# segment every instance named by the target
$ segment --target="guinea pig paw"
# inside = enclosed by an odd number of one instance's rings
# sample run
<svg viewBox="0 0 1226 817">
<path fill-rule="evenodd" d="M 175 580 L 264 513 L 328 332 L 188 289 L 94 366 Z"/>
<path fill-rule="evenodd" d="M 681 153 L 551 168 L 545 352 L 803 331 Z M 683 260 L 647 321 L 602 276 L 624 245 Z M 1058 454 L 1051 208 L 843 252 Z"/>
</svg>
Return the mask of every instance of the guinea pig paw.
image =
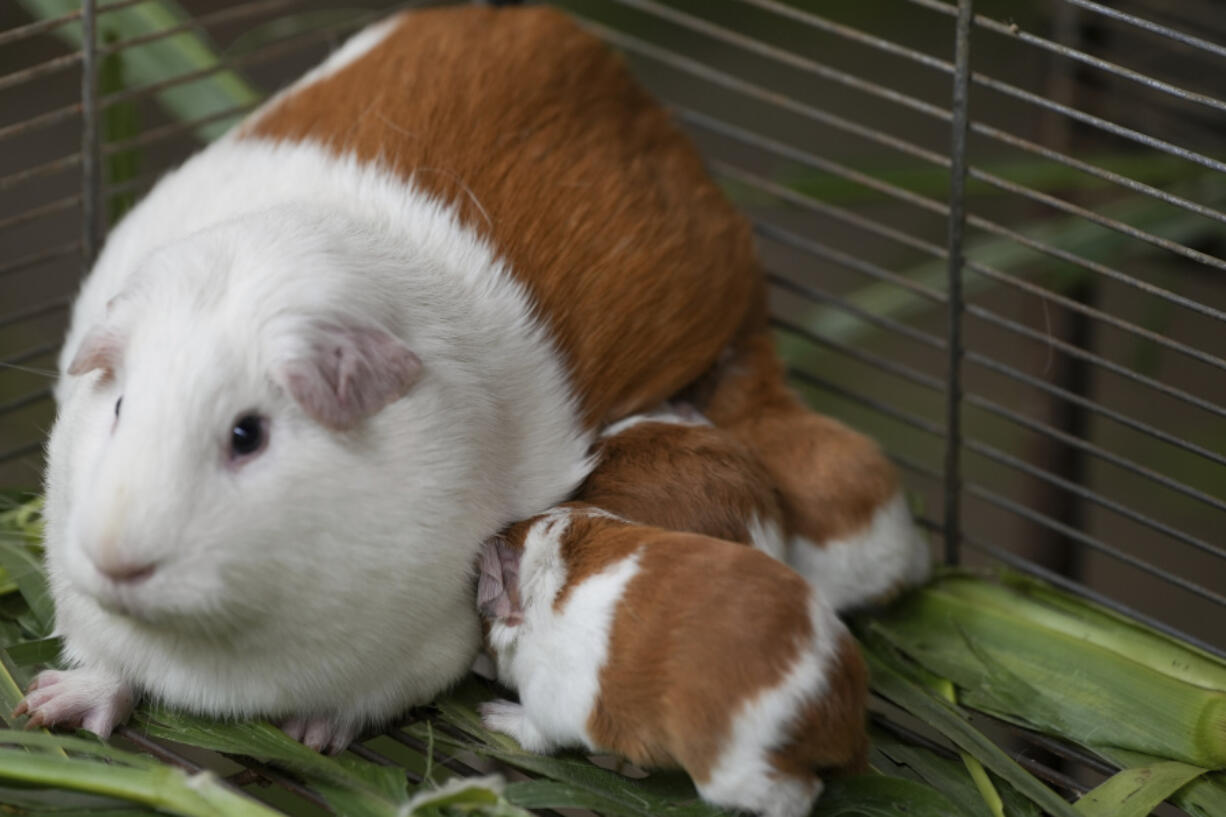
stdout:
<svg viewBox="0 0 1226 817">
<path fill-rule="evenodd" d="M 134 694 L 128 685 L 110 676 L 85 669 L 62 671 L 49 670 L 39 674 L 30 685 L 27 694 L 14 710 L 13 716 L 29 715 L 26 729 L 57 726 L 72 728 L 80 727 L 106 738 L 115 726 L 127 718 L 133 708 Z"/>
<path fill-rule="evenodd" d="M 356 737 L 357 729 L 351 723 L 326 716 L 295 716 L 282 721 L 278 726 L 291 738 L 318 752 L 333 755 L 340 755 Z"/>
<path fill-rule="evenodd" d="M 548 753 L 553 747 L 549 742 L 530 721 L 524 707 L 520 704 L 505 700 L 495 700 L 480 704 L 478 710 L 483 723 L 488 729 L 508 735 L 513 738 L 526 750 L 539 753 Z"/>
</svg>

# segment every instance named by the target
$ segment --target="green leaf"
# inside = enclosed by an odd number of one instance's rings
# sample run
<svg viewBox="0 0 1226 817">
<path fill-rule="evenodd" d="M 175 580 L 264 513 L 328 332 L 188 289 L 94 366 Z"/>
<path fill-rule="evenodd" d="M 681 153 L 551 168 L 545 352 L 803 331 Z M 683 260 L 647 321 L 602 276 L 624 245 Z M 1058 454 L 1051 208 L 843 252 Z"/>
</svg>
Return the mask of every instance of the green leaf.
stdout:
<svg viewBox="0 0 1226 817">
<path fill-rule="evenodd" d="M 4 649 L 15 665 L 22 667 L 45 665 L 55 662 L 59 658 L 62 647 L 62 640 L 57 637 L 43 639 L 12 644 Z"/>
<path fill-rule="evenodd" d="M 0 566 L 6 570 L 11 580 L 16 583 L 22 596 L 29 608 L 36 634 L 42 637 L 50 634 L 54 613 L 54 609 L 41 563 L 25 546 L 0 538 Z"/>
<path fill-rule="evenodd" d="M 1200 776 L 1178 790 L 1169 798 L 1173 803 L 1192 817 L 1221 817 L 1226 814 L 1226 773 L 1214 772 Z M 1164 762 L 1163 759 L 1141 754 L 1113 748 L 1104 748 L 1099 753 L 1117 766 L 1127 768 L 1150 766 Z"/>
<path fill-rule="evenodd" d="M 964 713 L 909 676 L 906 666 L 889 645 L 880 638 L 871 638 L 863 644 L 865 657 L 869 665 L 873 690 L 922 720 L 1014 787 L 1018 792 L 1056 817 L 1076 817 L 1076 812 L 1062 799 L 1027 772 L 968 722 Z M 868 627 L 871 631 L 873 624 L 870 620 Z"/>
<path fill-rule="evenodd" d="M 0 747 L 0 779 L 27 784 L 58 787 L 136 802 L 187 817 L 279 817 L 278 813 L 250 798 L 237 794 L 209 772 L 190 776 L 181 770 L 159 764 L 149 767 L 138 765 L 128 766 L 54 754 L 37 754 L 18 749 Z"/>
<path fill-rule="evenodd" d="M 906 779 L 870 775 L 850 778 L 837 778 L 829 781 L 811 817 L 949 817 L 963 813 L 947 797 L 929 786 Z"/>
<path fill-rule="evenodd" d="M 138 710 L 133 719 L 151 736 L 221 752 L 248 756 L 277 764 L 312 780 L 312 784 L 337 810 L 355 817 L 395 817 L 408 798 L 406 777 L 401 769 L 374 765 L 349 754 L 334 759 L 322 755 L 287 736 L 283 731 L 265 722 L 226 723 L 161 708 Z"/>
<path fill-rule="evenodd" d="M 126 85 L 131 89 L 212 69 L 218 69 L 206 76 L 159 90 L 154 95 L 163 109 L 176 120 L 188 122 L 257 102 L 262 95 L 234 71 L 219 69 L 220 62 L 215 49 L 203 33 L 189 30 L 126 48 L 123 53 Z M 99 33 L 105 38 L 109 32 L 121 42 L 176 27 L 188 21 L 191 16 L 174 0 L 151 0 L 99 15 Z M 51 19 L 79 9 L 79 0 L 18 0 L 21 6 L 37 19 Z M 202 141 L 210 141 L 225 132 L 240 116 L 237 112 L 233 117 L 200 125 L 193 130 Z M 81 48 L 83 40 L 81 24 L 73 22 L 56 27 L 53 32 L 73 48 Z"/>
<path fill-rule="evenodd" d="M 479 815 L 483 817 L 533 817 L 530 813 L 508 801 L 503 795 L 504 783 L 501 777 L 493 776 L 478 778 L 455 779 L 437 788 L 421 791 L 412 798 L 406 808 L 406 814 L 410 817 L 448 817 L 459 814 Z"/>
<path fill-rule="evenodd" d="M 1118 773 L 1084 795 L 1073 807 L 1084 817 L 1145 817 L 1161 803 L 1192 780 L 1207 772 L 1204 768 L 1171 761 L 1167 761 L 1149 766 L 1127 769 Z"/>
</svg>

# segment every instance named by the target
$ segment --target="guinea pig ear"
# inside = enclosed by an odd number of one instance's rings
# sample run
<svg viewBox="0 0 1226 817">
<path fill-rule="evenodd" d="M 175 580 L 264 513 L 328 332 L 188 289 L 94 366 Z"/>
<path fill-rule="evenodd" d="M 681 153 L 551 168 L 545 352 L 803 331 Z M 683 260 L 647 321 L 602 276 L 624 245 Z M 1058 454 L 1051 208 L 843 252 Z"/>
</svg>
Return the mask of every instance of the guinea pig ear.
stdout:
<svg viewBox="0 0 1226 817">
<path fill-rule="evenodd" d="M 420 360 L 401 340 L 378 328 L 318 324 L 310 328 L 304 354 L 285 363 L 284 378 L 289 391 L 308 414 L 323 425 L 334 430 L 347 430 L 405 395 L 420 376 L 422 365 Z"/>
<path fill-rule="evenodd" d="M 66 371 L 70 375 L 76 376 L 100 369 L 104 371 L 104 378 L 112 377 L 121 356 L 123 348 L 123 339 L 112 327 L 96 326 L 87 333 Z"/>
</svg>

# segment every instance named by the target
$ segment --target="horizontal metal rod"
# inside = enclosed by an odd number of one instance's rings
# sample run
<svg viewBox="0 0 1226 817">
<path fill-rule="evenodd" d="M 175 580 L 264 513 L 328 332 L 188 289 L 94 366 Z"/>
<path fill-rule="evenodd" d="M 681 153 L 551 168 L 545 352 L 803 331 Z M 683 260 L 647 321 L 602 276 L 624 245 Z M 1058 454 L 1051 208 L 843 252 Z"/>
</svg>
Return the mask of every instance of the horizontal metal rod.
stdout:
<svg viewBox="0 0 1226 817">
<path fill-rule="evenodd" d="M 72 104 L 4 126 L 0 128 L 0 142 L 66 121 L 81 114 L 83 106 L 80 101 Z"/>
<path fill-rule="evenodd" d="M 713 171 L 805 209 L 831 217 L 879 236 L 885 237 L 926 253 L 936 258 L 945 258 L 946 252 L 944 248 L 870 219 L 816 200 L 719 160 L 710 163 Z M 1220 369 L 1226 368 L 1226 361 L 1106 313 L 985 265 L 969 261 L 966 267 L 986 277 L 1021 288 L 1046 300 L 1108 323 L 1121 330 Z M 720 123 L 718 128 L 705 121 L 706 117 L 699 115 L 692 117 L 687 113 L 683 118 L 692 124 L 703 127 L 785 157 L 805 161 L 809 158 L 804 153 L 748 132 L 737 133 L 740 129 Z M 1214 405 L 1150 379 L 1149 385 L 1207 410 L 1214 411 Z M 1217 408 L 1225 417 L 1226 411 Z M 1002 324 L 1003 328 L 1013 328 Z"/>
<path fill-rule="evenodd" d="M 0 178 L 0 191 L 3 191 L 27 181 L 71 169 L 80 166 L 81 154 L 77 152 L 42 164 L 31 166 L 19 171 Z"/>
<path fill-rule="evenodd" d="M 20 459 L 35 453 L 41 453 L 45 444 L 41 441 L 33 441 L 28 443 L 20 444 L 7 450 L 0 452 L 0 463 L 8 462 L 14 460 Z"/>
<path fill-rule="evenodd" d="M 787 373 L 789 377 L 803 384 L 822 390 L 872 409 L 881 414 L 913 428 L 940 438 L 944 438 L 944 429 L 939 425 L 919 416 L 850 390 L 825 378 L 794 368 L 789 368 Z"/>
<path fill-rule="evenodd" d="M 37 266 L 41 264 L 78 253 L 80 249 L 80 240 L 74 240 L 66 244 L 51 249 L 38 251 L 15 258 L 0 265 L 0 276 L 12 274 Z"/>
<path fill-rule="evenodd" d="M 402 766 L 389 758 L 359 743 L 355 743 L 348 746 L 348 751 L 368 762 L 382 766 L 400 769 L 405 775 L 409 782 L 415 785 L 420 784 L 424 778 L 419 774 Z"/>
<path fill-rule="evenodd" d="M 1055 397 L 1080 405 L 1128 428 L 1206 459 L 1216 464 L 1226 465 L 1226 456 L 1075 394 L 980 353 L 969 351 L 966 356 L 969 362 L 1028 385 Z M 768 279 L 809 301 L 830 304 L 882 327 L 929 345 L 937 343 L 943 348 L 943 342 L 933 336 L 919 333 L 920 337 L 915 337 L 916 330 L 899 322 L 869 314 L 844 300 L 777 274 Z M 821 246 L 760 221 L 755 221 L 755 229 L 761 234 L 776 241 L 785 236 L 784 243 L 840 264 L 837 255 L 814 252 Z M 973 313 L 981 319 L 996 318 L 995 314 L 975 307 Z M 1225 417 L 1226 409 L 1209 403 Z M 1046 337 L 1035 333 L 1037 339 Z M 859 270 L 859 264 L 850 268 Z"/>
<path fill-rule="evenodd" d="M 43 388 L 34 392 L 14 398 L 4 403 L 0 403 L 0 417 L 13 413 L 33 405 L 52 399 L 53 394 L 51 388 Z"/>
<path fill-rule="evenodd" d="M 946 301 L 944 294 L 861 258 L 845 253 L 818 241 L 804 237 L 761 219 L 753 219 L 755 231 L 758 235 L 768 240 L 803 251 L 807 254 L 826 260 L 845 268 L 854 270 L 873 279 L 890 283 L 937 304 L 942 304 Z"/>
<path fill-rule="evenodd" d="M 51 31 L 68 23 L 81 19 L 82 11 L 78 9 L 59 16 L 26 24 L 0 32 L 0 45 L 4 45 Z M 97 9 L 96 15 L 100 17 L 106 14 L 141 3 L 149 2 L 149 0 L 116 0 Z"/>
<path fill-rule="evenodd" d="M 61 347 L 57 341 L 56 343 L 47 343 L 28 348 L 9 357 L 0 360 L 0 369 L 19 365 L 55 352 Z"/>
<path fill-rule="evenodd" d="M 19 226 L 46 216 L 67 211 L 80 205 L 82 198 L 80 192 L 41 206 L 28 209 L 14 216 L 0 220 L 0 232 Z"/>
<path fill-rule="evenodd" d="M 1226 224 L 1226 213 L 1097 166 L 981 122 L 971 121 L 970 126 L 972 131 L 978 134 L 1077 170 L 1216 221 Z M 920 64 L 951 75 L 954 69 L 952 63 L 857 29 L 834 22 L 813 13 L 771 0 L 738 0 L 743 4 L 767 10 L 817 29 Z M 949 111 L 930 106 L 926 112 L 936 113 L 939 109 L 941 118 L 948 120 L 951 115 Z"/>
<path fill-rule="evenodd" d="M 51 59 L 24 69 L 0 76 L 0 92 L 58 71 L 78 65 L 82 59 L 82 53 L 79 51 Z"/>
<path fill-rule="evenodd" d="M 1032 419 L 977 394 L 967 394 L 966 399 L 967 403 L 1046 437 L 1055 439 L 1084 451 L 1115 466 L 1156 483 L 1172 491 L 1221 511 L 1226 511 L 1226 502 L 1154 470 L 1118 455 L 1086 440 L 1067 434 L 1044 423 Z"/>
<path fill-rule="evenodd" d="M 1191 646 L 1226 660 L 1226 648 L 1212 644 L 1189 634 L 1161 620 L 1143 613 L 1127 605 L 1022 557 L 977 538 L 964 533 L 961 538 L 968 546 L 1019 571 L 1043 580 L 1064 590 L 1145 625 Z"/>
<path fill-rule="evenodd" d="M 998 327 L 1028 338 L 1062 353 L 1091 363 L 1098 367 L 1174 399 L 1218 417 L 1226 417 L 1226 408 L 1215 403 L 1141 374 L 1101 356 L 1069 343 L 1049 333 L 1041 332 L 973 304 L 967 304 L 967 313 Z"/>
<path fill-rule="evenodd" d="M 244 114 L 257 107 L 259 103 L 252 103 L 232 107 L 201 117 L 189 121 L 175 122 L 155 128 L 147 129 L 137 136 L 104 145 L 104 155 L 111 155 L 136 148 L 159 143 L 178 135 L 188 133 L 202 126 Z"/>
<path fill-rule="evenodd" d="M 762 42 L 651 0 L 617 0 L 620 4 L 635 7 L 722 41 L 763 55 L 815 75 L 905 106 L 945 121 L 951 121 L 951 112 L 892 90 Z M 977 168 L 972 167 L 967 170 L 971 176 L 1000 190 L 1090 221 L 1106 229 L 1112 230 L 1205 265 L 1226 271 L 1226 261 L 1156 235 Z M 948 158 L 910 142 L 896 138 L 822 110 L 823 123 L 944 167 L 950 166 Z"/>
<path fill-rule="evenodd" d="M 942 338 L 932 335 L 892 319 L 876 315 L 853 304 L 838 296 L 811 285 L 798 282 L 774 273 L 767 275 L 768 282 L 776 287 L 798 294 L 811 301 L 833 305 L 843 312 L 854 316 L 864 322 L 890 331 L 936 350 L 944 350 L 947 346 Z M 790 323 L 786 324 L 797 332 L 808 332 L 808 330 Z"/>
<path fill-rule="evenodd" d="M 1110 74 L 1124 78 L 1159 92 L 1208 107 L 1221 112 L 1226 112 L 1226 103 L 1210 95 L 1192 91 L 1053 41 L 1019 29 L 1016 25 L 1001 22 L 982 15 L 975 15 L 974 22 L 980 27 L 1098 69 Z M 951 16 L 956 13 L 957 8 L 939 0 L 908 0 L 906 1 Z"/>
<path fill-rule="evenodd" d="M 296 5 L 299 0 L 260 0 L 260 2 L 250 2 L 211 13 L 202 14 L 175 25 L 112 43 L 99 49 L 99 56 L 106 56 L 118 53 L 130 48 L 167 38 L 188 31 L 197 31 L 215 25 L 219 25 L 243 20 Z"/>
<path fill-rule="evenodd" d="M 1062 523 L 982 486 L 968 481 L 964 485 L 965 492 L 990 504 L 1026 519 L 1040 526 L 1056 532 L 1100 553 L 1215 604 L 1226 607 L 1226 597 L 1144 560 L 1122 551 L 1090 535 Z"/>
<path fill-rule="evenodd" d="M 904 469 L 923 476 L 936 482 L 941 482 L 943 479 L 943 475 L 939 470 L 922 464 L 908 457 L 889 450 L 884 450 L 888 457 L 898 465 Z M 934 520 L 930 520 L 935 524 L 939 524 Z"/>
<path fill-rule="evenodd" d="M 1155 34 L 1174 40 L 1184 45 L 1206 51 L 1218 57 L 1226 57 L 1226 46 L 1197 37 L 1141 17 L 1089 0 L 1063 0 L 1070 4 L 1134 26 Z"/>
<path fill-rule="evenodd" d="M 965 446 L 968 450 L 996 463 L 1024 473 L 1045 483 L 1069 492 L 1143 526 L 1218 558 L 1226 558 L 1226 549 L 1209 543 L 1141 513 L 1101 494 L 1058 476 L 999 449 L 976 440 L 968 440 Z"/>
<path fill-rule="evenodd" d="M 975 393 L 967 393 L 965 399 L 968 404 L 1019 425 L 1033 432 L 1054 438 L 1109 462 L 1134 474 L 1158 483 L 1164 487 L 1221 510 L 1226 510 L 1226 502 L 1079 438 L 1067 434 L 1002 406 Z M 866 351 L 819 335 L 782 320 L 774 318 L 773 324 L 809 341 L 835 350 L 854 359 L 938 392 L 944 391 L 944 384 L 940 380 Z M 1180 540 L 1199 548 L 1201 541 L 1185 536 Z M 1219 556 L 1218 548 L 1206 545 L 1205 551 Z M 839 308 L 838 299 L 831 298 L 830 302 Z M 994 456 L 981 450 L 987 456 Z"/>
<path fill-rule="evenodd" d="M 1226 359 L 1211 354 L 1177 341 L 1127 320 L 1060 294 L 1018 277 L 984 265 L 974 265 L 971 270 L 985 277 L 1036 296 L 1074 312 L 1081 314 L 1125 332 L 1133 336 L 1150 342 L 1226 372 Z"/>
<path fill-rule="evenodd" d="M 770 325 L 816 345 L 834 350 L 852 359 L 870 366 L 878 370 L 905 380 L 911 383 L 928 389 L 938 394 L 944 394 L 945 384 L 942 379 L 922 372 L 912 367 L 882 357 L 854 346 L 818 334 L 781 318 L 771 318 Z M 841 304 L 845 307 L 850 305 Z"/>
<path fill-rule="evenodd" d="M 968 216 L 968 223 L 1050 257 L 1078 266 L 1099 276 L 1106 277 L 1174 304 L 1226 323 L 1226 313 L 1129 275 L 1102 264 L 1050 245 L 978 216 Z M 892 198 L 912 204 L 944 217 L 948 216 L 947 207 L 943 204 L 806 151 L 797 149 L 769 138 L 759 136 L 753 144 L 769 150 L 775 155 L 790 159 L 860 184 Z M 711 127 L 720 121 L 704 115 L 687 112 L 682 119 L 700 127 Z M 746 130 L 720 122 L 719 132 L 734 139 Z M 797 106 L 802 113 L 810 107 L 789 100 L 787 104 Z"/>
<path fill-rule="evenodd" d="M 58 311 L 67 309 L 72 298 L 68 295 L 62 295 L 54 298 L 39 302 L 31 306 L 0 316 L 0 329 Z"/>
<path fill-rule="evenodd" d="M 768 193 L 781 200 L 818 214 L 824 215 L 877 236 L 884 237 L 938 258 L 947 252 L 943 247 L 849 210 L 797 192 L 774 182 L 717 159 L 708 159 L 709 166 L 716 174 Z M 746 140 L 746 144 L 754 144 L 754 140 Z M 943 302 L 944 293 L 937 293 Z"/>
<path fill-rule="evenodd" d="M 1226 466 L 1226 455 L 1206 448 L 1112 409 L 1100 403 L 1081 396 L 994 359 L 976 352 L 968 352 L 967 357 L 969 362 L 1039 390 L 1050 396 L 1075 404 L 1139 433 L 1148 436 L 1219 465 Z"/>
</svg>

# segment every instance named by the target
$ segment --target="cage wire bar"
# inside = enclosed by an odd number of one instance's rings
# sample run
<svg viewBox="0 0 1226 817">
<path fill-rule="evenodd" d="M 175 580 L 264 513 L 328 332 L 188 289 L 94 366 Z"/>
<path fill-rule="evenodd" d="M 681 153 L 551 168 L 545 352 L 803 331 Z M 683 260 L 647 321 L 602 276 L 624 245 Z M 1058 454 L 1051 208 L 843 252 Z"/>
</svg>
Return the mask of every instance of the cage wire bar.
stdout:
<svg viewBox="0 0 1226 817">
<path fill-rule="evenodd" d="M 1225 272 L 1226 164 L 1212 142 L 1128 109 L 1097 104 L 1083 92 L 1091 81 L 1179 122 L 1226 113 L 1221 87 L 1201 80 L 1226 54 L 1226 25 L 1193 33 L 1131 0 L 1108 6 L 1094 0 L 1051 0 L 1079 25 L 1098 25 L 1110 38 L 1140 37 L 1194 65 L 1192 76 L 1144 63 L 1134 54 L 1014 21 L 981 0 L 875 0 L 883 8 L 937 34 L 923 37 L 821 4 L 758 0 L 555 0 L 625 56 L 702 147 L 711 170 L 753 220 L 775 309 L 773 320 L 796 386 L 830 413 L 875 432 L 925 505 L 917 522 L 933 534 L 947 563 L 998 564 L 1038 577 L 1225 659 L 1226 643 L 1198 621 L 1226 611 L 1226 546 L 1218 533 L 1226 516 L 1226 452 L 1210 429 L 1226 420 L 1226 346 L 1213 342 L 1226 324 L 1226 296 L 1195 277 Z M 48 19 L 18 18 L 0 34 L 0 53 L 30 53 L 22 65 L 1 65 L 0 130 L 0 445 L 2 484 L 34 487 L 51 406 L 50 382 L 37 374 L 51 368 L 76 283 L 97 254 L 115 195 L 139 195 L 198 146 L 201 128 L 234 120 L 257 104 L 246 100 L 183 118 L 157 113 L 160 96 L 235 71 L 266 93 L 289 81 L 356 29 L 389 10 L 436 2 L 369 2 L 348 17 L 277 37 L 194 70 L 115 87 L 101 81 L 107 62 L 187 33 L 204 37 L 274 21 L 282 13 L 335 6 L 325 0 L 178 0 L 188 17 L 116 42 L 103 36 L 113 15 L 153 0 L 82 0 L 79 9 Z M 276 771 L 242 759 L 231 785 L 273 784 L 320 808 L 319 796 Z M 1075 93 L 1062 97 L 992 54 L 1009 48 L 1016 59 L 1060 66 Z M 200 768 L 192 759 L 130 728 L 121 738 L 183 768 Z M 146 119 L 135 132 L 111 135 L 104 125 L 125 106 L 138 108 Z M 1087 182 L 1062 188 L 1010 170 L 1008 160 Z M 146 161 L 135 173 L 113 180 L 107 163 L 137 151 Z M 1026 758 L 1030 770 L 1072 793 L 1081 783 Z M 1030 538 L 1077 556 L 1057 565 L 1027 546 Z M 1096 762 L 1050 740 L 1045 748 L 1085 767 Z M 893 169 L 899 161 L 942 182 L 926 186 Z M 1144 367 L 1121 350 L 1152 348 L 1160 363 Z M 1028 121 L 1048 117 L 1069 138 L 1055 139 Z M 79 47 L 54 38 L 72 25 L 81 28 Z M 357 753 L 376 764 L 395 762 L 362 744 Z M 1181 619 L 1150 598 L 1170 599 L 1187 608 Z M 399 727 L 387 737 L 407 747 L 417 740 Z M 1138 156 L 1177 173 L 1139 171 Z M 1043 223 L 1091 237 L 1078 244 Z M 445 761 L 465 775 L 479 770 L 454 757 Z M 1163 273 L 1131 261 L 1135 253 Z M 1160 206 L 1158 219 L 1137 215 Z"/>
</svg>

